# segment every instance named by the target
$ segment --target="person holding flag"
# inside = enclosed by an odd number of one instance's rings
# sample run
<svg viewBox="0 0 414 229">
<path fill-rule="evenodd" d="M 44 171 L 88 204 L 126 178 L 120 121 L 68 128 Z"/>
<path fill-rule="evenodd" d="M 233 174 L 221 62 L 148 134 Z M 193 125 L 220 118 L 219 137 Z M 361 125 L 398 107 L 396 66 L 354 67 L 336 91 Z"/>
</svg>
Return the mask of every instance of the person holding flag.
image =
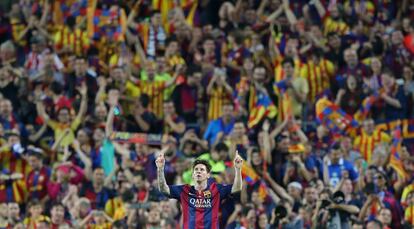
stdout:
<svg viewBox="0 0 414 229">
<path fill-rule="evenodd" d="M 164 155 L 164 149 L 159 154 L 156 160 L 158 184 L 159 190 L 170 198 L 174 198 L 180 201 L 183 214 L 183 228 L 194 229 L 204 228 L 219 229 L 219 209 L 221 200 L 230 197 L 231 194 L 242 191 L 242 178 L 241 171 L 243 160 L 239 155 L 237 151 L 234 160 L 235 176 L 233 185 L 216 184 L 216 182 L 209 179 L 211 175 L 210 173 L 211 167 L 207 160 L 196 160 L 193 164 L 193 171 L 192 178 L 195 185 L 167 185 L 164 173 L 165 160 Z"/>
</svg>

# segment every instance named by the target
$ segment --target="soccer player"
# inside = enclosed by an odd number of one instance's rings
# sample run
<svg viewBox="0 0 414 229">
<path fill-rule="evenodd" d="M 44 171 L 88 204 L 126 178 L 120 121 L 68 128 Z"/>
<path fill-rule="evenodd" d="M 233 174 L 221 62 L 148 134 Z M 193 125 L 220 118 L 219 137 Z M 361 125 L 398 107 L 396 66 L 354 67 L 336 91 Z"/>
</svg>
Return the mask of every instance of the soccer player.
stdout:
<svg viewBox="0 0 414 229">
<path fill-rule="evenodd" d="M 243 159 L 236 153 L 234 160 L 235 174 L 234 182 L 232 186 L 219 184 L 209 181 L 211 165 L 206 160 L 196 160 L 193 165 L 193 173 L 192 178 L 194 182 L 195 186 L 187 185 L 176 185 L 168 186 L 164 174 L 164 168 L 165 162 L 163 150 L 161 151 L 156 160 L 158 182 L 159 190 L 170 197 L 177 199 L 180 201 L 183 214 L 183 228 L 190 229 L 208 228 L 215 229 L 219 229 L 219 209 L 221 200 L 228 197 L 232 194 L 241 191 L 242 187 L 241 166 L 242 168 Z"/>
</svg>

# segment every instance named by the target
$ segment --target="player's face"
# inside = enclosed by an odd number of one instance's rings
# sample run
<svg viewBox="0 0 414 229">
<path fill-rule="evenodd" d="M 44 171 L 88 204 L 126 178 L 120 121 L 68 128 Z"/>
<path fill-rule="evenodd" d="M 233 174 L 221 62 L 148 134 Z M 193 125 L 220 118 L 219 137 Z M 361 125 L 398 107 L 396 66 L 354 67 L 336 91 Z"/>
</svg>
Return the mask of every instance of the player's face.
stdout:
<svg viewBox="0 0 414 229">
<path fill-rule="evenodd" d="M 210 176 L 210 174 L 207 170 L 206 166 L 202 164 L 199 164 L 195 166 L 193 170 L 193 177 L 194 181 L 199 182 L 207 180 Z"/>
</svg>

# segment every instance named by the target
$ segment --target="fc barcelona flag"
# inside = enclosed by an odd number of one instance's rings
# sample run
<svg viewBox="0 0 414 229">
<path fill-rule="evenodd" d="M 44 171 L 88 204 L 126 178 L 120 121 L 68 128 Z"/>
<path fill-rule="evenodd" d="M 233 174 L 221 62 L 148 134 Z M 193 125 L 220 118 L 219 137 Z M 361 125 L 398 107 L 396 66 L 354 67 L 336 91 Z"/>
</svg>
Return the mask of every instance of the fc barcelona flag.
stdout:
<svg viewBox="0 0 414 229">
<path fill-rule="evenodd" d="M 354 134 L 358 126 L 358 122 L 353 119 L 353 117 L 347 114 L 337 105 L 330 101 L 325 97 L 318 100 L 316 104 L 316 109 L 317 121 L 326 127 L 335 134 L 345 134 L 343 133 Z"/>
</svg>

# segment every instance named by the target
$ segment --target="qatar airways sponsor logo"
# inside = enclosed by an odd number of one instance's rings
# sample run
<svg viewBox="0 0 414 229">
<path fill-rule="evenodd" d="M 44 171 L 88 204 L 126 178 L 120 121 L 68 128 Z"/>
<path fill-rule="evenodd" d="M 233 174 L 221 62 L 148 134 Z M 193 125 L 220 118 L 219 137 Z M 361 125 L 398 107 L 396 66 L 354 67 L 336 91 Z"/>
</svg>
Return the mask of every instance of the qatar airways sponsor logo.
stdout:
<svg viewBox="0 0 414 229">
<path fill-rule="evenodd" d="M 189 198 L 189 200 L 190 204 L 197 208 L 210 208 L 212 207 L 211 203 L 211 199 L 195 198 Z"/>
</svg>

